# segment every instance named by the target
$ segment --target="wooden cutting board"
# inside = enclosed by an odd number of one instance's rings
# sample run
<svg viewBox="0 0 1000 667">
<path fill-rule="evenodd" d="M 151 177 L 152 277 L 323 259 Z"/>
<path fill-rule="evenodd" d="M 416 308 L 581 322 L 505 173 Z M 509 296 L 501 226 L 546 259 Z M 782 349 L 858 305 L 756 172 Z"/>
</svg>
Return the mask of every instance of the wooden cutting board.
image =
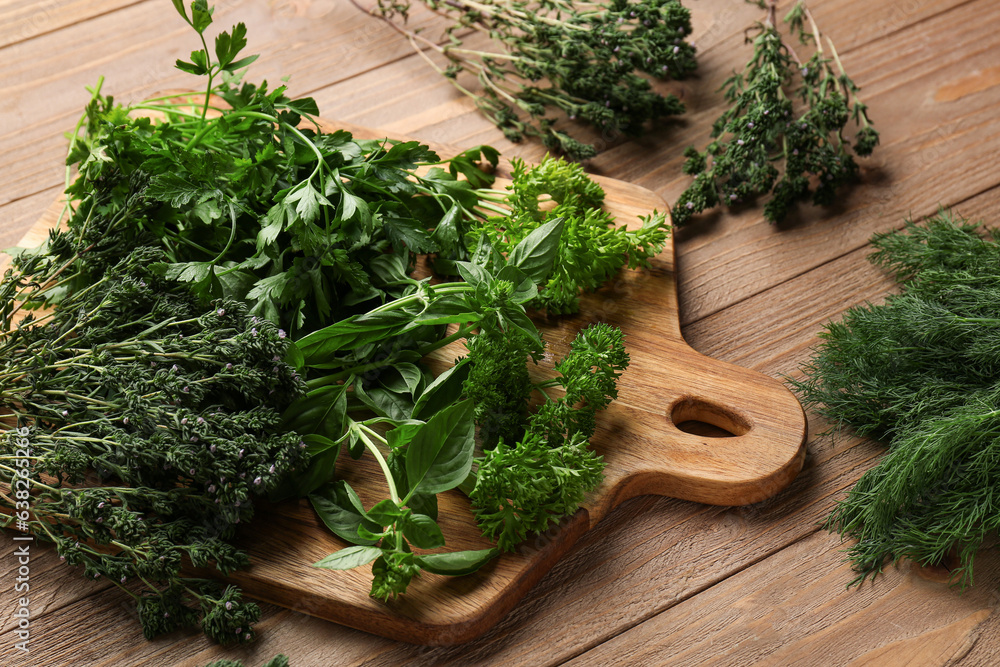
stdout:
<svg viewBox="0 0 1000 667">
<path fill-rule="evenodd" d="M 672 239 L 667 245 L 648 271 L 625 271 L 607 287 L 583 298 L 580 316 L 538 322 L 548 343 L 545 367 L 564 355 L 578 330 L 594 322 L 607 322 L 624 330 L 631 363 L 619 382 L 619 397 L 599 418 L 592 445 L 606 460 L 605 481 L 580 511 L 559 526 L 527 540 L 516 552 L 501 556 L 473 575 L 453 578 L 424 573 L 415 579 L 404 596 L 386 603 L 369 598 L 370 567 L 341 572 L 314 568 L 310 564 L 347 545 L 325 528 L 305 500 L 264 507 L 239 537 L 251 558 L 252 567 L 231 577 L 249 596 L 400 641 L 431 645 L 451 645 L 478 637 L 499 621 L 580 537 L 625 499 L 647 493 L 718 505 L 742 505 L 761 501 L 783 490 L 803 467 L 807 421 L 795 396 L 776 379 L 702 355 L 688 346 L 680 332 Z M 492 547 L 477 531 L 466 497 L 457 491 L 440 496 L 440 524 L 447 541 L 446 551 Z M 607 209 L 622 223 L 639 226 L 638 216 L 669 209 L 657 194 L 633 184 L 597 177 L 606 192 Z M 367 507 L 387 496 L 382 475 L 367 459 L 356 462 L 342 455 L 337 472 L 356 489 Z M 19 243 L 24 248 L 42 243 L 62 207 L 52 206 Z M 344 123 L 325 122 L 327 129 L 344 128 L 361 138 L 381 138 L 381 133 Z M 432 146 L 444 157 L 458 152 L 446 147 Z M 452 360 L 463 351 L 461 345 L 447 352 Z"/>
</svg>

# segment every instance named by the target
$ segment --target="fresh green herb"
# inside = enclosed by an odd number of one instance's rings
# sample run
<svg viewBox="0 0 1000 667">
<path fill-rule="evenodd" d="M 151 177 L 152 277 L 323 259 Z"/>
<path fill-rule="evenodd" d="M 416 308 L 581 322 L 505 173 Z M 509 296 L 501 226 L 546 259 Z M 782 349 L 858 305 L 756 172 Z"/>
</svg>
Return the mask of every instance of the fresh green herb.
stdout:
<svg viewBox="0 0 1000 667">
<path fill-rule="evenodd" d="M 530 359 L 542 356 L 544 343 L 523 307 L 537 295 L 536 285 L 550 274 L 564 228 L 560 219 L 538 226 L 503 258 L 484 239 L 474 256 L 491 257 L 490 262 L 456 264 L 466 282 L 423 287 L 366 315 L 320 330 L 298 342 L 305 365 L 339 371 L 316 382 L 316 388 L 289 411 L 292 427 L 304 431 L 313 426 L 317 407 L 324 415 L 325 429 L 334 428 L 319 439 L 323 474 L 309 478 L 321 485 L 344 442 L 355 457 L 369 451 L 382 469 L 390 496 L 367 510 L 344 480 L 310 488 L 312 504 L 328 527 L 354 546 L 338 551 L 315 566 L 342 570 L 372 563 L 372 596 L 385 599 L 403 593 L 420 570 L 453 575 L 471 573 L 504 550 L 511 549 L 529 533 L 571 514 L 602 479 L 603 461 L 585 446 L 595 427 L 595 414 L 616 396 L 615 382 L 628 363 L 620 331 L 603 324 L 586 330 L 573 342 L 569 356 L 556 365 L 557 379 L 532 384 L 527 368 Z M 412 350 L 400 342 L 415 331 L 447 322 L 461 325 L 445 342 L 465 338 L 470 355 L 430 383 L 422 383 L 418 375 L 408 382 L 407 356 L 382 356 L 370 362 L 343 354 L 351 350 L 380 350 L 374 343 L 392 341 L 394 349 Z M 469 485 L 483 533 L 498 540 L 497 549 L 416 555 L 413 550 L 445 547 L 445 537 L 436 523 L 437 494 Z M 548 400 L 529 418 L 526 404 L 533 389 L 564 388 L 564 397 Z M 376 418 L 356 421 L 347 402 L 348 392 L 360 401 L 360 408 L 376 412 Z M 477 425 L 487 453 L 478 473 L 472 473 Z M 375 383 L 357 376 L 357 371 L 379 370 Z M 342 385 L 331 386 L 329 378 L 343 379 Z M 528 480 L 534 488 L 522 489 Z"/>
<path fill-rule="evenodd" d="M 0 472 L 8 492 L 0 491 L 0 506 L 9 512 L 2 525 L 18 524 L 39 538 L 54 543 L 61 558 L 83 569 L 84 577 L 107 579 L 134 598 L 146 637 L 199 623 L 206 634 L 219 642 L 250 642 L 259 612 L 257 605 L 242 601 L 239 589 L 180 575 L 183 559 L 200 568 L 213 564 L 224 575 L 248 564 L 247 556 L 231 544 L 236 525 L 253 517 L 252 497 L 271 489 L 302 457 L 304 444 L 296 434 L 279 430 L 280 413 L 304 391 L 303 380 L 283 361 L 288 341 L 276 327 L 249 314 L 240 302 L 219 301 L 206 310 L 183 285 L 163 280 L 148 268 L 162 256 L 159 250 L 142 247 L 106 269 L 90 286 L 64 296 L 59 308 L 37 318 L 30 314 L 14 327 L 11 303 L 15 294 L 40 302 L 70 264 L 60 255 L 25 254 L 15 259 L 0 285 L 0 296 L 8 307 L 0 334 L 0 353 L 6 361 L 0 375 L 0 409 L 16 421 L 0 434 Z M 72 252 L 69 232 L 52 232 L 50 246 Z M 27 477 L 19 474 L 14 461 L 28 461 Z"/>
<path fill-rule="evenodd" d="M 619 332 L 603 326 L 583 331 L 552 380 L 533 384 L 526 366 L 544 353 L 544 341 L 524 308 L 542 302 L 551 312 L 571 310 L 580 289 L 592 289 L 624 265 L 640 265 L 664 244 L 663 216 L 653 215 L 640 232 L 610 229 L 611 218 L 586 212 L 604 197 L 578 166 L 549 160 L 537 171 L 516 164 L 513 194 L 490 192 L 479 162 L 497 163 L 497 152 L 480 146 L 444 162 L 418 142 L 356 141 L 348 133 L 301 129 L 318 113 L 312 100 L 292 100 L 265 85 L 240 84 L 235 71 L 256 59 L 240 56 L 247 41 L 242 23 L 215 38 L 214 59 L 204 36 L 213 12 L 204 0 L 175 7 L 203 45 L 177 67 L 207 78 L 203 100 L 161 98 L 124 108 L 96 89 L 70 143 L 66 220 L 42 248 L 21 252 L 0 287 L 6 367 L 0 375 L 0 406 L 15 415 L 17 431 L 7 430 L 1 458 L 16 458 L 17 434 L 28 433 L 34 451 L 27 498 L 18 496 L 14 468 L 0 462 L 11 483 L 8 510 L 30 505 L 29 527 L 90 576 L 107 577 L 135 597 L 147 637 L 196 623 L 218 641 L 250 641 L 259 610 L 234 588 L 180 575 L 181 559 L 229 573 L 248 560 L 231 542 L 237 524 L 252 517 L 252 494 L 308 495 L 324 523 L 352 545 L 316 565 L 337 569 L 372 563 L 374 597 L 401 595 L 419 571 L 455 576 L 471 573 L 526 535 L 572 512 L 601 479 L 602 460 L 586 448 L 596 415 L 615 395 L 615 381 L 628 362 Z M 437 521 L 437 494 L 475 484 L 476 431 L 522 462 L 544 492 L 531 499 L 515 489 L 524 477 L 492 469 L 488 452 L 478 502 L 485 532 L 499 540 L 497 549 L 428 553 L 446 545 Z M 343 480 L 331 481 L 343 447 L 354 458 L 371 455 L 384 475 L 389 497 L 367 509 Z M 426 356 L 464 338 L 470 354 L 435 378 L 421 363 Z M 463 280 L 439 284 L 412 276 L 417 256 L 429 254 Z M 488 210 L 519 221 L 499 235 L 476 230 Z M 584 255 L 595 267 L 575 267 L 572 246 L 606 244 L 608 256 Z M 566 392 L 528 416 L 529 393 L 556 387 Z M 492 515 L 499 497 L 516 501 L 519 523 Z M 561 215 L 541 213 L 544 195 L 561 200 Z M 132 117 L 147 110 L 163 118 Z"/>
<path fill-rule="evenodd" d="M 688 147 L 683 172 L 696 176 L 694 181 L 679 198 L 672 211 L 674 224 L 685 225 L 693 215 L 721 204 L 732 207 L 772 193 L 764 208 L 764 217 L 771 222 L 782 221 L 796 202 L 811 199 L 814 205 L 829 205 L 839 189 L 856 179 L 859 169 L 852 152 L 860 157 L 870 155 L 880 138 L 868 119 L 866 106 L 858 97 L 859 89 L 847 75 L 831 40 L 827 39 L 828 53 L 810 12 L 799 0 L 785 18 L 791 34 L 804 46 L 811 45 L 814 51 L 806 61 L 781 37 L 775 16 L 777 0 L 746 0 L 768 10 L 767 20 L 751 28 L 754 53 L 742 72 L 736 72 L 724 83 L 725 99 L 731 106 L 715 121 L 711 135 L 713 140 L 703 153 Z M 843 131 L 852 117 L 859 127 L 852 147 Z"/>
<path fill-rule="evenodd" d="M 686 78 L 696 67 L 694 46 L 684 41 L 691 33 L 690 13 L 678 0 L 656 0 L 592 2 L 500 0 L 420 1 L 450 22 L 443 45 L 392 21 L 397 14 L 405 20 L 413 4 L 412 0 L 380 0 L 371 11 L 408 38 L 417 53 L 464 94 L 513 142 L 535 135 L 551 150 L 563 152 L 573 159 L 586 159 L 597 154 L 595 146 L 573 137 L 565 126 L 557 130 L 559 116 L 591 125 L 608 135 L 640 136 L 648 122 L 683 113 L 684 107 L 674 95 L 661 95 L 640 72 L 661 80 Z M 465 39 L 469 32 L 488 36 L 492 43 L 484 50 L 466 46 Z M 428 49 L 445 59 L 446 65 L 439 64 L 426 54 Z M 477 89 L 462 81 L 468 75 L 480 83 Z"/>
<path fill-rule="evenodd" d="M 494 447 L 503 436 L 516 441 L 521 439 L 527 419 L 528 398 L 533 388 L 525 361 L 530 353 L 531 347 L 526 337 L 518 332 L 505 332 L 495 329 L 486 329 L 479 334 L 470 338 L 467 342 L 470 360 L 474 360 L 466 384 L 468 393 L 475 406 L 475 419 L 480 429 L 480 437 L 487 448 Z"/>
<path fill-rule="evenodd" d="M 594 291 L 624 268 L 648 268 L 650 260 L 662 251 L 670 231 L 665 215 L 655 211 L 643 219 L 643 225 L 635 231 L 628 230 L 626 226 L 614 227 L 614 217 L 602 209 L 606 192 L 585 173 L 581 165 L 546 156 L 540 164 L 530 167 L 518 159 L 512 160 L 512 184 L 498 202 L 509 208 L 509 212 L 489 218 L 472 229 L 470 236 L 484 233 L 497 251 L 507 253 L 538 226 L 554 219 L 563 219 L 565 227 L 551 273 L 545 282 L 541 283 L 538 297 L 530 303 L 531 307 L 546 310 L 551 316 L 579 312 L 579 293 Z M 490 201 L 490 192 L 479 191 L 485 201 Z"/>
<path fill-rule="evenodd" d="M 560 385 L 566 394 L 558 400 L 547 400 L 530 419 L 526 434 L 510 447 L 502 441 L 493 449 L 487 451 L 478 469 L 475 486 L 470 494 L 478 522 L 485 535 L 497 540 L 499 549 L 512 550 L 531 533 L 543 531 L 551 524 L 576 511 L 587 495 L 603 481 L 603 459 L 586 446 L 594 432 L 596 412 L 605 408 L 617 395 L 617 379 L 629 364 L 621 330 L 600 323 L 582 331 L 572 343 L 569 355 L 555 366 L 559 376 L 546 385 Z"/>
<path fill-rule="evenodd" d="M 204 47 L 176 65 L 182 70 L 208 77 L 203 103 L 158 98 L 123 108 L 96 89 L 71 143 L 67 164 L 78 167 L 79 177 L 67 184 L 70 197 L 68 227 L 76 231 L 81 248 L 123 255 L 138 245 L 162 246 L 166 259 L 157 268 L 165 277 L 190 283 L 200 297 L 247 300 L 253 313 L 283 327 L 293 336 L 324 326 L 359 304 L 393 298 L 409 280 L 405 274 L 416 254 L 434 252 L 456 259 L 463 259 L 462 239 L 479 203 L 473 188 L 490 184 L 492 178 L 477 168 L 478 161 L 497 162 L 496 151 L 477 147 L 445 162 L 419 142 L 357 141 L 346 131 L 327 133 L 301 126 L 313 122 L 318 110 L 313 99 L 289 100 L 283 86 L 271 92 L 266 85 L 242 84 L 232 71 L 251 62 L 253 57 L 237 59 L 246 41 L 242 23 L 216 37 L 214 61 L 202 34 L 213 19 L 204 0 L 193 2 L 191 17 L 177 0 L 177 10 L 196 30 Z M 159 112 L 165 118 L 157 123 L 135 112 Z M 399 264 L 382 260 L 389 251 L 401 257 Z M 90 280 L 84 270 L 77 287 Z"/>
<path fill-rule="evenodd" d="M 972 582 L 972 559 L 988 534 L 1000 527 L 1000 501 L 996 493 L 1000 478 L 997 453 L 1000 442 L 1000 260 L 998 236 L 943 211 L 923 225 L 908 223 L 905 230 L 874 236 L 872 261 L 893 273 L 901 283 L 901 293 L 889 296 L 884 304 L 855 307 L 821 333 L 822 343 L 804 370 L 805 378 L 793 383 L 807 403 L 829 419 L 887 443 L 890 450 L 877 466 L 865 473 L 829 518 L 826 526 L 858 541 L 847 551 L 861 581 L 880 572 L 886 562 L 907 558 L 925 565 L 946 563 L 954 554 L 960 563 L 951 573 L 963 586 Z"/>
</svg>

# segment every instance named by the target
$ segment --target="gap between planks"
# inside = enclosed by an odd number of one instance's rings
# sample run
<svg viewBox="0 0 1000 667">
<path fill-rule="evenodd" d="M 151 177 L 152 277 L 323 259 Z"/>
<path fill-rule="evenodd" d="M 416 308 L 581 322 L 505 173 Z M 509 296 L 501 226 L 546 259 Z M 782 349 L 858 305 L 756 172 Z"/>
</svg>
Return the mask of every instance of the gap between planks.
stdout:
<svg viewBox="0 0 1000 667">
<path fill-rule="evenodd" d="M 786 283 L 797 280 L 829 265 L 843 259 L 852 254 L 872 246 L 869 240 L 834 256 L 829 258 L 798 273 L 792 275 L 780 283 L 768 286 L 756 292 L 748 294 L 716 310 L 703 313 L 697 317 L 682 323 L 682 332 L 689 327 L 716 316 L 732 308 L 773 291 Z M 941 204 L 941 209 L 955 209 L 977 198 L 995 192 L 1000 200 L 1000 182 L 984 188 L 978 192 L 960 198 L 950 204 Z M 913 223 L 925 221 L 938 212 L 912 219 Z M 996 227 L 1000 231 L 1000 218 L 991 225 L 988 221 L 983 221 L 988 226 Z M 906 225 L 906 219 L 891 229 L 902 230 Z M 970 218 L 970 222 L 978 222 L 976 218 Z"/>
</svg>

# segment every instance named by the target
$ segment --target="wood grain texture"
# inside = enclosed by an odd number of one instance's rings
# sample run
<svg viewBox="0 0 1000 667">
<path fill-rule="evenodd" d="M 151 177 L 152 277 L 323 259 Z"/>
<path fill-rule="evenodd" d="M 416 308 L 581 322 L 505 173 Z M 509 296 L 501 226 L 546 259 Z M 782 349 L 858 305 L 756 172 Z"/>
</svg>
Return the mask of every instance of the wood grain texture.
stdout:
<svg viewBox="0 0 1000 667">
<path fill-rule="evenodd" d="M 806 360 L 820 325 L 857 302 L 883 298 L 892 285 L 864 261 L 869 232 L 899 227 L 905 214 L 930 214 L 939 203 L 1000 222 L 1000 179 L 992 159 L 1000 148 L 995 126 L 998 89 L 991 79 L 1000 38 L 1000 5 L 976 0 L 810 0 L 819 24 L 834 40 L 884 136 L 859 188 L 834 209 L 802 215 L 780 228 L 769 227 L 753 209 L 705 217 L 676 237 L 677 275 L 683 336 L 700 352 L 780 378 Z M 818 523 L 859 476 L 878 460 L 883 448 L 874 443 L 814 436 L 808 446 L 805 467 L 792 485 L 773 499 L 741 508 L 724 508 L 649 496 L 626 501 L 585 534 L 488 634 L 460 646 L 431 648 L 389 640 L 265 604 L 258 643 L 248 649 L 214 646 L 196 632 L 181 632 L 150 642 L 143 638 L 126 604 L 114 590 L 93 589 L 68 567 L 59 580 L 45 580 L 48 600 L 28 662 L 10 652 L 10 635 L 0 634 L 0 664 L 59 665 L 181 665 L 199 667 L 216 658 L 242 659 L 253 667 L 282 651 L 296 667 L 343 665 L 559 665 L 682 605 L 693 614 L 703 605 L 698 599 L 745 571 L 766 576 L 765 564 L 839 560 L 837 541 L 816 538 Z M 150 11 L 95 12 L 0 51 L 5 63 L 0 80 L 0 231 L 11 245 L 26 231 L 62 180 L 63 132 L 72 127 L 86 94 L 82 89 L 106 73 L 108 90 L 125 99 L 184 83 L 184 76 L 170 80 L 169 64 L 192 48 L 186 36 Z M 448 85 L 398 43 L 379 42 L 376 21 L 344 12 L 319 19 L 341 0 L 251 0 L 223 5 L 219 21 L 247 20 L 252 48 L 276 25 L 293 43 L 256 48 L 275 73 L 291 74 L 292 94 L 313 93 L 326 114 L 456 146 L 493 142 L 506 154 L 538 159 L 544 152 L 533 144 L 511 145 Z M 676 87 L 690 110 L 681 122 L 668 124 L 639 141 L 612 140 L 587 170 L 645 186 L 671 201 L 688 182 L 679 172 L 681 149 L 704 142 L 711 121 L 720 109 L 716 87 L 744 56 L 740 33 L 757 11 L 735 0 L 700 0 L 684 3 L 693 10 L 700 65 L 699 76 Z M 891 648 L 908 637 L 940 648 L 926 664 L 1000 665 L 1000 614 L 993 614 L 966 633 L 928 626 L 922 597 L 944 604 L 931 590 L 922 590 L 891 617 L 896 626 L 840 622 L 865 610 L 844 607 L 833 584 L 815 589 L 816 603 L 799 609 L 794 638 L 797 646 L 866 643 L 871 665 L 906 665 L 912 654 Z M 689 654 L 692 663 L 716 664 L 719 638 L 755 618 L 745 606 L 725 624 L 700 624 L 705 638 Z M 876 601 L 897 589 L 880 580 L 867 588 L 866 599 Z M 760 594 L 781 599 L 784 582 L 775 576 Z M 51 0 L 24 0 L 16 9 L 35 13 Z M 9 601 L 8 579 L 0 579 L 0 605 Z M 956 636 L 973 642 L 967 653 L 954 649 Z M 650 633 L 624 634 L 636 645 L 649 641 Z M 728 589 L 734 606 L 748 580 Z M 810 432 L 821 433 L 828 425 L 810 417 Z M 824 614 L 825 606 L 839 604 L 842 616 Z M 149 43 L 148 49 L 128 50 L 129 42 Z M 615 647 L 628 654 L 643 648 L 622 644 Z M 953 617 L 971 625 L 978 616 Z M 284 59 L 298 53 L 294 70 Z M 789 560 L 772 560 L 788 550 Z M 10 24 L 0 22 L 1 39 Z M 310 87 L 297 85 L 308 74 Z"/>
<path fill-rule="evenodd" d="M 837 552 L 838 537 L 819 532 L 651 620 L 565 664 L 574 667 L 614 665 L 702 665 L 707 654 L 717 666 L 765 665 L 810 667 L 816 665 L 944 665 L 966 654 L 975 642 L 978 626 L 994 612 L 1000 599 L 995 589 L 1000 583 L 1000 558 L 994 550 L 977 562 L 976 575 L 982 585 L 960 596 L 942 580 L 941 573 L 910 565 L 886 571 L 877 584 L 848 589 L 843 584 L 853 576 Z"/>
<path fill-rule="evenodd" d="M 548 342 L 547 362 L 565 355 L 578 330 L 600 321 L 619 327 L 625 333 L 631 362 L 618 387 L 619 399 L 600 415 L 592 446 L 606 460 L 605 480 L 580 512 L 547 538 L 543 546 L 505 556 L 474 575 L 457 578 L 423 574 L 398 601 L 380 602 L 369 597 L 370 574 L 367 568 L 336 572 L 310 566 L 347 544 L 325 529 L 305 500 L 265 512 L 247 529 L 244 542 L 254 565 L 231 578 L 250 596 L 394 639 L 437 645 L 460 643 L 481 635 L 499 621 L 581 535 L 621 502 L 638 495 L 655 494 L 726 506 L 756 503 L 774 496 L 790 484 L 804 463 L 806 432 L 805 414 L 788 389 L 772 378 L 701 355 L 683 341 L 678 321 L 672 242 L 644 271 L 623 271 L 610 285 L 582 298 L 580 316 L 539 321 Z M 606 193 L 606 208 L 620 224 L 641 225 L 639 217 L 667 207 L 653 192 L 624 182 L 598 178 Z M 452 550 L 490 548 L 474 523 L 468 500 L 456 491 L 441 499 L 439 522 Z M 356 463 L 344 455 L 338 471 L 370 506 L 382 498 L 381 474 L 371 462 Z M 27 248 L 41 243 L 62 207 L 57 200 L 18 244 Z M 680 430 L 678 423 L 701 421 L 723 429 L 729 437 L 709 438 Z M 383 132 L 351 125 L 358 137 L 379 138 Z M 446 360 L 463 353 L 459 347 L 441 352 Z M 327 131 L 345 127 L 344 123 L 322 121 Z M 455 154 L 450 147 L 431 146 L 441 155 Z"/>
</svg>

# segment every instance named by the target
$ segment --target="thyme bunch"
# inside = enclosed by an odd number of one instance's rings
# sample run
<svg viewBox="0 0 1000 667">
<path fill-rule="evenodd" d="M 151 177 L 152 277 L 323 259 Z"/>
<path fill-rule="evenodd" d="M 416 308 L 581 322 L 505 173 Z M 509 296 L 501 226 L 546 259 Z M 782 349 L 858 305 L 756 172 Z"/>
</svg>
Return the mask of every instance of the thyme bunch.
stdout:
<svg viewBox="0 0 1000 667">
<path fill-rule="evenodd" d="M 724 100 L 730 105 L 712 126 L 712 141 L 703 152 L 689 146 L 683 171 L 696 177 L 678 199 L 672 211 L 675 225 L 685 225 L 693 215 L 720 205 L 732 207 L 771 194 L 764 208 L 764 218 L 773 223 L 784 219 L 795 202 L 811 200 L 814 205 L 831 205 L 840 189 L 856 179 L 859 168 L 853 156 L 870 156 L 880 137 L 868 118 L 866 105 L 857 97 L 860 90 L 845 71 L 832 41 L 824 38 L 803 1 L 797 2 L 784 19 L 791 37 L 796 38 L 800 46 L 813 48 L 812 56 L 805 60 L 782 36 L 775 17 L 775 0 L 747 0 L 768 11 L 767 19 L 750 28 L 745 39 L 753 45 L 753 53 L 747 65 L 724 82 Z M 859 126 L 852 145 L 845 133 L 846 126 L 851 119 Z"/>
<path fill-rule="evenodd" d="M 973 557 L 989 533 L 1000 527 L 1000 499 L 995 492 L 1000 481 L 1000 286 L 1000 236 L 943 211 L 920 226 L 908 222 L 905 230 L 874 236 L 872 261 L 898 277 L 902 293 L 888 297 L 884 304 L 857 306 L 826 328 L 813 358 L 803 369 L 805 378 L 792 383 L 807 404 L 835 423 L 888 443 L 889 451 L 876 466 L 864 474 L 828 518 L 827 527 L 857 541 L 847 551 L 860 581 L 881 571 L 887 562 L 910 559 L 927 566 L 958 562 L 952 571 L 953 580 L 964 586 L 972 582 Z"/>
<path fill-rule="evenodd" d="M 197 624 L 212 638 L 224 643 L 252 641 L 260 608 L 242 600 L 239 589 L 181 575 L 183 566 L 211 567 L 227 574 L 248 564 L 247 556 L 231 544 L 237 525 L 253 517 L 253 498 L 277 485 L 279 478 L 300 462 L 305 447 L 299 436 L 279 429 L 281 411 L 303 392 L 304 382 L 283 359 L 288 343 L 284 333 L 268 322 L 249 315 L 245 304 L 221 299 L 205 309 L 185 285 L 163 279 L 149 268 L 162 258 L 162 251 L 141 247 L 114 264 L 108 264 L 88 287 L 62 295 L 59 307 L 44 315 L 30 313 L 15 326 L 9 311 L 0 338 L 0 353 L 6 361 L 0 373 L 0 411 L 10 416 L 0 435 L 0 505 L 4 527 L 23 517 L 20 527 L 53 544 L 62 559 L 81 568 L 86 578 L 109 580 L 134 598 L 146 637 Z M 37 252 L 18 256 L 0 284 L 5 305 L 17 295 L 38 304 L 59 287 L 59 271 L 74 260 Z M 53 232 L 50 246 L 67 248 L 66 232 Z"/>
<path fill-rule="evenodd" d="M 561 152 L 576 160 L 596 156 L 596 147 L 573 136 L 565 126 L 556 127 L 560 117 L 590 125 L 603 132 L 639 136 L 648 123 L 683 113 L 684 106 L 675 96 L 659 94 L 649 80 L 683 79 L 696 68 L 694 46 L 684 41 L 691 33 L 690 13 L 678 0 L 611 0 L 604 2 L 571 2 L 567 0 L 419 0 L 449 21 L 443 46 L 392 21 L 397 14 L 405 19 L 413 5 L 412 0 L 380 0 L 372 11 L 408 38 L 415 50 L 459 91 L 472 98 L 484 115 L 515 143 L 526 137 L 539 137 L 549 150 Z M 469 32 L 491 40 L 485 50 L 466 46 L 466 37 Z M 425 53 L 424 48 L 442 57 L 446 64 L 440 64 Z M 471 76 L 480 84 L 475 91 L 462 79 Z"/>
</svg>

